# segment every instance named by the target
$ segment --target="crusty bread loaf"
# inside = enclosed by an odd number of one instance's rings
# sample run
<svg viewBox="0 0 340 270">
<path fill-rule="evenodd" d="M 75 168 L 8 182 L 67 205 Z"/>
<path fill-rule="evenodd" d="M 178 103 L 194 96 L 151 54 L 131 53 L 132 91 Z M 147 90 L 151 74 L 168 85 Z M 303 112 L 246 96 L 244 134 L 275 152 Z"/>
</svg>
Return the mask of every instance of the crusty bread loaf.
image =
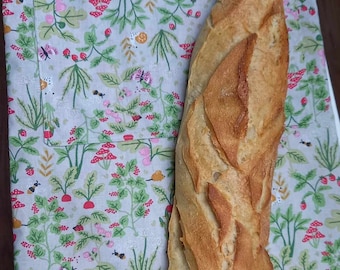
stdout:
<svg viewBox="0 0 340 270">
<path fill-rule="evenodd" d="M 169 226 L 169 239 L 168 246 L 169 270 L 199 269 L 203 270 L 238 269 L 266 270 L 272 267 L 266 248 L 268 243 L 271 194 L 271 185 L 279 140 L 284 129 L 284 107 L 287 85 L 288 53 L 288 41 L 282 0 L 222 0 L 215 4 L 196 44 L 191 63 L 183 118 L 176 148 L 175 181 L 175 198 L 173 211 Z"/>
</svg>

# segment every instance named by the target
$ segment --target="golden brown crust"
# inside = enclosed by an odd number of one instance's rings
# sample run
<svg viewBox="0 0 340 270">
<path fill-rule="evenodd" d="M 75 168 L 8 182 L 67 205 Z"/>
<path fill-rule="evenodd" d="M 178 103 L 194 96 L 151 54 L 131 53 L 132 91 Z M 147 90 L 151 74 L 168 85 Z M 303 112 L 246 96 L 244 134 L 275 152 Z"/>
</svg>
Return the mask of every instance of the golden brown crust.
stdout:
<svg viewBox="0 0 340 270">
<path fill-rule="evenodd" d="M 168 247 L 169 269 L 179 270 L 192 269 L 251 269 L 260 270 L 273 269 L 265 248 L 268 242 L 271 189 L 271 185 L 277 152 L 277 147 L 284 128 L 284 104 L 287 86 L 288 52 L 287 30 L 281 1 L 277 0 L 226 0 L 216 3 L 195 47 L 190 70 L 185 107 L 176 149 L 175 186 L 175 203 L 169 226 L 169 243 Z"/>
</svg>

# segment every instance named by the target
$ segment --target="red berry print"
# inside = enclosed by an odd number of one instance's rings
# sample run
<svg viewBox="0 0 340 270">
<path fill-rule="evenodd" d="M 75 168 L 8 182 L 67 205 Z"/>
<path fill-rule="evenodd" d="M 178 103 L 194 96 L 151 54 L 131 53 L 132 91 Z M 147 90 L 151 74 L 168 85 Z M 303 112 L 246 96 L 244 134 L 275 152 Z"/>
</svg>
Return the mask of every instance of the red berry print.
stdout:
<svg viewBox="0 0 340 270">
<path fill-rule="evenodd" d="M 111 35 L 112 31 L 110 28 L 106 28 L 108 29 L 105 29 L 104 33 L 105 37 L 109 37 Z"/>
<path fill-rule="evenodd" d="M 199 11 L 198 10 L 195 14 L 195 17 L 198 18 L 201 16 L 201 12 Z"/>
<path fill-rule="evenodd" d="M 170 23 L 169 25 L 169 29 L 172 30 L 176 29 L 175 28 L 175 24 L 174 23 Z"/>
<path fill-rule="evenodd" d="M 301 210 L 305 210 L 307 206 L 306 202 L 303 200 L 302 200 L 300 204 L 300 206 Z"/>
<path fill-rule="evenodd" d="M 307 11 L 308 8 L 306 7 L 308 6 L 302 5 L 301 8 L 302 11 Z"/>
<path fill-rule="evenodd" d="M 171 213 L 173 208 L 173 205 L 169 204 L 169 206 L 168 204 L 165 210 L 169 213 Z"/>
<path fill-rule="evenodd" d="M 192 16 L 193 11 L 191 10 L 193 9 L 189 9 L 187 12 L 187 16 Z"/>
<path fill-rule="evenodd" d="M 26 130 L 22 129 L 20 130 L 19 131 L 20 136 L 25 137 L 27 136 L 27 134 Z"/>
<path fill-rule="evenodd" d="M 46 139 L 50 139 L 53 135 L 54 134 L 50 131 L 46 130 L 44 132 L 44 138 Z"/>
<path fill-rule="evenodd" d="M 87 54 L 83 52 L 80 53 L 80 58 L 85 61 L 87 60 Z"/>
<path fill-rule="evenodd" d="M 27 175 L 30 176 L 34 175 L 34 168 L 30 166 L 28 166 L 25 170 Z"/>
<path fill-rule="evenodd" d="M 72 54 L 71 58 L 72 58 L 73 61 L 77 62 L 78 60 L 78 56 L 76 54 Z"/>
<path fill-rule="evenodd" d="M 321 179 L 321 183 L 325 185 L 329 182 L 328 181 L 327 177 L 322 177 Z"/>
<path fill-rule="evenodd" d="M 316 12 L 314 8 L 311 7 L 309 10 L 309 14 L 313 16 L 313 14 L 314 16 Z"/>
<path fill-rule="evenodd" d="M 305 97 L 304 96 L 301 100 L 301 104 L 302 106 L 306 106 L 306 105 L 308 102 L 307 98 Z"/>
<path fill-rule="evenodd" d="M 330 174 L 329 177 L 330 182 L 331 181 L 335 181 L 336 180 L 336 176 L 334 174 Z"/>
<path fill-rule="evenodd" d="M 70 50 L 67 48 L 63 50 L 63 56 L 67 58 L 70 56 Z"/>
</svg>

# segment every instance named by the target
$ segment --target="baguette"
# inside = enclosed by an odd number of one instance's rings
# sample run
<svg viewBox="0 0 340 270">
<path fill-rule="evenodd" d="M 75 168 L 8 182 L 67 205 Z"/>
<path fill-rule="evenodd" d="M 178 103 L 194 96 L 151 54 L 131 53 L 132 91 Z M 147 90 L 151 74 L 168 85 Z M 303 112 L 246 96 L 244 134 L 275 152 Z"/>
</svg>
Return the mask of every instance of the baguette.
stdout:
<svg viewBox="0 0 340 270">
<path fill-rule="evenodd" d="M 174 206 L 169 225 L 168 257 L 170 270 L 199 269 L 203 270 L 232 269 L 256 269 L 260 270 L 273 269 L 266 248 L 268 244 L 271 197 L 271 185 L 277 153 L 278 144 L 284 129 L 284 105 L 287 87 L 288 53 L 288 39 L 282 0 L 221 0 L 215 4 L 196 43 L 191 62 L 183 117 L 176 147 L 175 166 L 175 191 Z"/>
</svg>

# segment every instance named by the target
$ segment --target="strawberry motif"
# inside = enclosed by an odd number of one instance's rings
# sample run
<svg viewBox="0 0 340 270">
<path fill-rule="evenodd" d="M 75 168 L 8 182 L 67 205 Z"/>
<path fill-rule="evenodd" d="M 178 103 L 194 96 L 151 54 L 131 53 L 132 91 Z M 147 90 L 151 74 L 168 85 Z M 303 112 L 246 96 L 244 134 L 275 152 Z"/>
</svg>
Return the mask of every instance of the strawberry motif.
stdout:
<svg viewBox="0 0 340 270">
<path fill-rule="evenodd" d="M 35 172 L 33 167 L 29 166 L 25 169 L 27 175 L 30 176 L 34 175 L 34 171 Z"/>
</svg>

